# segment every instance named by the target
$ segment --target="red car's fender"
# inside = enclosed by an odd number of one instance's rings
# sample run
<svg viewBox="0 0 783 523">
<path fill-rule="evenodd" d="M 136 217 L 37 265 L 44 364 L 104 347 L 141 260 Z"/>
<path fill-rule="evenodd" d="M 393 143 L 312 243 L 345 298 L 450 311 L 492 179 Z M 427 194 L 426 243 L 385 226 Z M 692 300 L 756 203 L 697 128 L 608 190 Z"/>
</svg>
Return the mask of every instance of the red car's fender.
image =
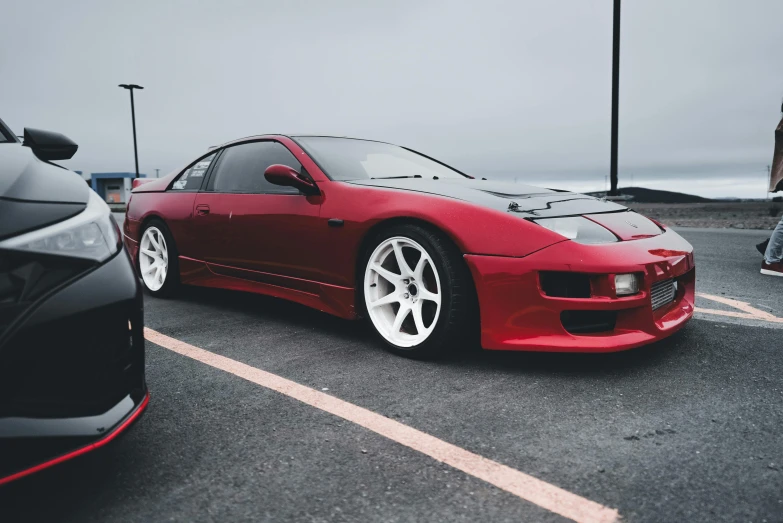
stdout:
<svg viewBox="0 0 783 523">
<path fill-rule="evenodd" d="M 462 253 L 520 257 L 565 240 L 562 236 L 519 217 L 459 200 L 415 192 L 356 186 L 349 183 L 332 181 L 320 183 L 324 198 L 321 209 L 326 253 L 321 258 L 322 270 L 334 279 L 328 283 L 353 286 L 356 280 L 355 273 L 357 258 L 365 242 L 378 227 L 405 220 L 429 224 L 448 236 Z M 327 228 L 326 223 L 330 218 L 343 220 L 343 228 Z"/>
</svg>

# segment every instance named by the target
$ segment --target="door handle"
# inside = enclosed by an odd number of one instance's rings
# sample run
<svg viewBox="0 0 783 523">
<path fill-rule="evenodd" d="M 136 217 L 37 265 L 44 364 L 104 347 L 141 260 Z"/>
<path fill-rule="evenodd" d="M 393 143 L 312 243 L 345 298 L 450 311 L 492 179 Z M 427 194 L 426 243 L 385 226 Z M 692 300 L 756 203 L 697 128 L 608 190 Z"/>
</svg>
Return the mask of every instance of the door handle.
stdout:
<svg viewBox="0 0 783 523">
<path fill-rule="evenodd" d="M 200 204 L 196 206 L 196 214 L 200 216 L 207 215 L 209 214 L 210 210 L 209 206 L 205 204 Z"/>
</svg>

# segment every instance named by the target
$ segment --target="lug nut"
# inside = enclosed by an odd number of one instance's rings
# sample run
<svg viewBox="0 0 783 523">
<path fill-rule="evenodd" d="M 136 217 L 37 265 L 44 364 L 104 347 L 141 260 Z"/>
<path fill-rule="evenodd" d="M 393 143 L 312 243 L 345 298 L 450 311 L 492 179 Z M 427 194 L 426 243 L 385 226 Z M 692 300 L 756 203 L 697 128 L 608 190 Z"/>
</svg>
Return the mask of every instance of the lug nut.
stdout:
<svg viewBox="0 0 783 523">
<path fill-rule="evenodd" d="M 409 297 L 409 294 L 407 293 L 406 293 L 402 296 L 406 299 L 410 298 Z"/>
</svg>

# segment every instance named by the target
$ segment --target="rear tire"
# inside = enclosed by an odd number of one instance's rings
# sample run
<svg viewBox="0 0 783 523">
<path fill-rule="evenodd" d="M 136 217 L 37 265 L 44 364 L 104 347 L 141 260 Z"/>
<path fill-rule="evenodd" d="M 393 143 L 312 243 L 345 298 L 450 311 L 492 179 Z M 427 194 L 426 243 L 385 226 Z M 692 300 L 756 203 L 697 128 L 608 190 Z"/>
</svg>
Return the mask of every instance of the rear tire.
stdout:
<svg viewBox="0 0 783 523">
<path fill-rule="evenodd" d="M 412 358 L 430 358 L 448 351 L 454 351 L 466 342 L 465 331 L 472 325 L 470 299 L 472 288 L 471 277 L 457 248 L 443 235 L 420 225 L 404 224 L 392 226 L 382 230 L 369 242 L 361 260 L 357 281 L 360 297 L 359 302 L 363 312 L 388 350 L 396 354 Z"/>
<path fill-rule="evenodd" d="M 178 254 L 173 237 L 165 224 L 162 220 L 155 218 L 145 224 L 141 237 L 137 262 L 137 268 L 144 287 L 151 296 L 165 298 L 173 296 L 179 286 L 180 281 L 179 277 Z"/>
</svg>

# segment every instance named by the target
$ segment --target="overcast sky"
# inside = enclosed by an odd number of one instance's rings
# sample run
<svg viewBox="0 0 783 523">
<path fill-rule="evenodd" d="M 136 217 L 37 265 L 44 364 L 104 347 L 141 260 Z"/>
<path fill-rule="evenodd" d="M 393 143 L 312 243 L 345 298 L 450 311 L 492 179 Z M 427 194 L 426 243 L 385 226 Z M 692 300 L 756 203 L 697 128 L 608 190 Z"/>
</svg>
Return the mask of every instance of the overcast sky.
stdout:
<svg viewBox="0 0 783 523">
<path fill-rule="evenodd" d="M 81 146 L 69 167 L 90 172 L 134 171 L 129 99 L 118 83 L 138 83 L 146 88 L 135 95 L 141 172 L 169 172 L 213 145 L 242 136 L 273 132 L 323 133 L 380 139 L 415 148 L 472 173 L 581 190 L 602 189 L 609 166 L 612 17 L 611 0 L 464 1 L 460 0 L 370 1 L 329 0 L 247 1 L 67 1 L 6 2 L 0 17 L 0 117 L 19 135 L 25 126 L 61 131 Z M 709 196 L 763 196 L 783 92 L 783 0 L 628 0 L 623 4 L 620 115 L 620 183 L 686 191 Z"/>
</svg>

